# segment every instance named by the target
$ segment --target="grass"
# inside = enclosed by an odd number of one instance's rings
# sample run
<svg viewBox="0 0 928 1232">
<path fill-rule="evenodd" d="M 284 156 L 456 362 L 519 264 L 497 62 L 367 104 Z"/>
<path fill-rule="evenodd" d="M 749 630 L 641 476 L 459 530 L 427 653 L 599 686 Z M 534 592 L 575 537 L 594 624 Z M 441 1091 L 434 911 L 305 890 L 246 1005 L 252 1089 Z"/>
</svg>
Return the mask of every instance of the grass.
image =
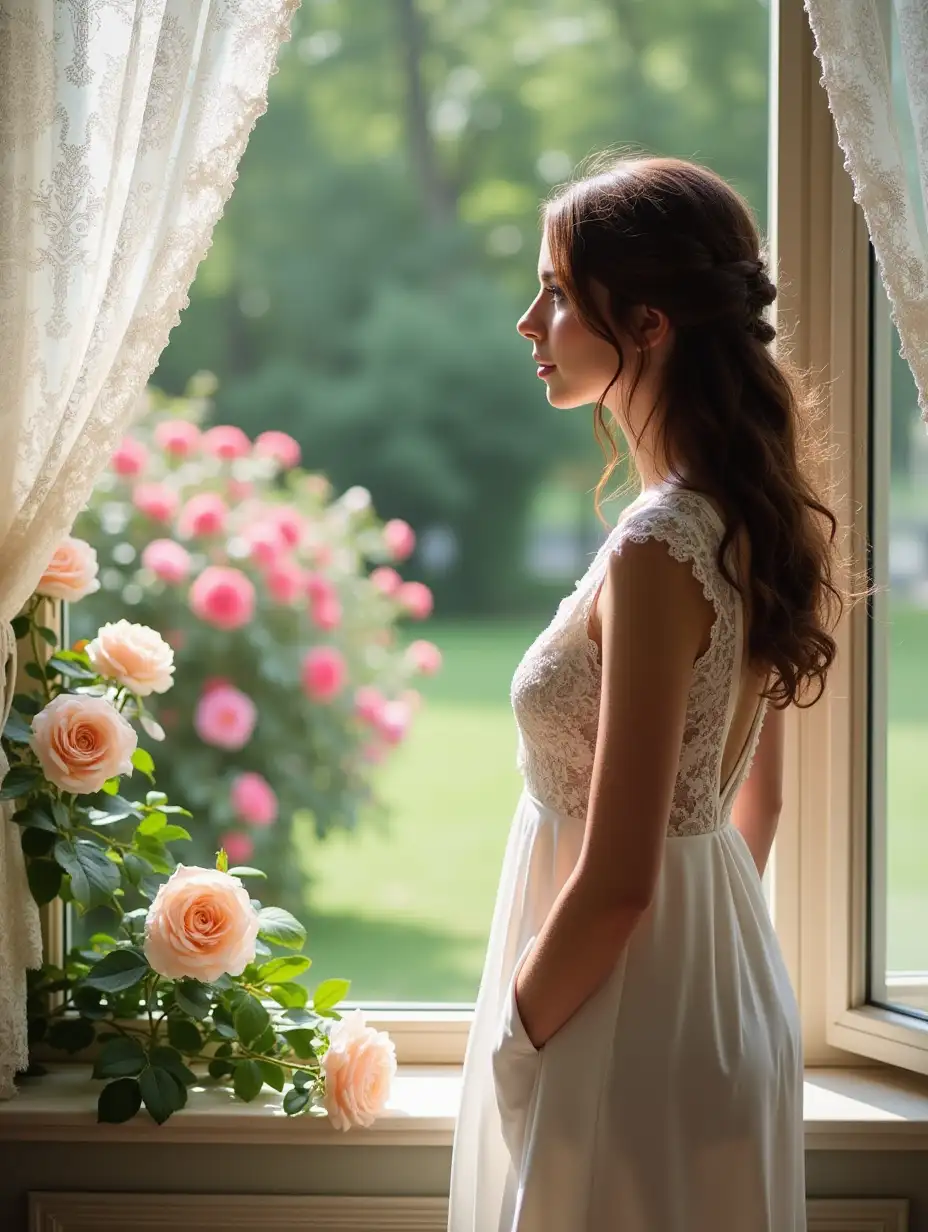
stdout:
<svg viewBox="0 0 928 1232">
<path fill-rule="evenodd" d="M 446 667 L 425 686 L 426 703 L 410 739 L 385 771 L 381 790 L 393 814 L 384 830 L 368 825 L 353 835 L 336 832 L 323 843 L 307 835 L 305 860 L 320 879 L 304 914 L 309 931 L 307 950 L 313 957 L 312 982 L 340 973 L 352 979 L 351 997 L 363 1001 L 472 1002 L 476 995 L 506 838 L 521 784 L 515 767 L 516 733 L 508 696 L 511 677 L 521 655 L 545 621 L 506 624 L 434 625 L 426 632 L 443 648 Z M 888 739 L 887 922 L 889 967 L 904 970 L 928 970 L 928 613 L 899 607 L 893 614 L 890 636 L 890 725 Z"/>
</svg>

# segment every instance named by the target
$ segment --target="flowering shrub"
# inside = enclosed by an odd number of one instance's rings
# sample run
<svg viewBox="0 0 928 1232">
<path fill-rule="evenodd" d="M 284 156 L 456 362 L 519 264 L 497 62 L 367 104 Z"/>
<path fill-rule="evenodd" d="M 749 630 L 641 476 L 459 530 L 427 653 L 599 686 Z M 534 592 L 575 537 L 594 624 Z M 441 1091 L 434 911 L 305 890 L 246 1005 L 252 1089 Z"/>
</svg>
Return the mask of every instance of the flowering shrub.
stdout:
<svg viewBox="0 0 928 1232">
<path fill-rule="evenodd" d="M 160 725 L 171 737 L 171 755 L 160 765 L 160 779 L 170 797 L 180 797 L 204 821 L 193 847 L 202 861 L 220 844 L 242 861 L 260 858 L 276 900 L 294 912 L 303 908 L 308 872 L 296 857 L 292 835 L 295 816 L 310 819 L 317 833 L 356 825 L 363 811 L 378 806 L 373 784 L 374 768 L 406 738 L 420 701 L 414 680 L 440 669 L 439 649 L 421 638 L 404 649 L 397 625 L 425 619 L 433 610 L 429 587 L 402 577 L 398 570 L 415 548 L 415 533 L 403 520 L 378 521 L 366 489 L 352 488 L 336 499 L 325 477 L 300 469 L 300 445 L 284 432 L 266 431 L 253 440 L 229 424 L 200 429 L 213 386 L 208 374 L 200 374 L 180 400 L 149 390 L 150 405 L 140 427 L 120 445 L 75 529 L 99 555 L 102 588 L 86 598 L 72 620 L 72 636 L 89 637 L 98 622 L 123 618 L 158 631 L 174 650 L 175 684 L 168 702 L 150 702 Z M 81 559 L 76 554 L 61 585 L 81 590 Z"/>
<path fill-rule="evenodd" d="M 335 1008 L 350 988 L 342 978 L 323 981 L 312 994 L 299 980 L 311 963 L 300 951 L 306 932 L 294 915 L 251 897 L 242 880 L 264 876 L 257 867 L 229 867 L 226 849 L 216 852 L 215 868 L 178 864 L 172 848 L 192 837 L 176 819 L 193 816 L 154 787 L 154 759 L 138 742 L 138 729 L 159 735 L 147 701 L 173 688 L 176 670 L 172 649 L 154 629 L 124 620 L 106 623 L 86 645 L 63 650 L 55 631 L 38 623 L 43 597 L 94 594 L 97 570 L 94 551 L 79 540 L 69 539 L 57 551 L 27 611 L 13 623 L 17 638 L 30 640 L 34 657 L 25 668 L 37 688 L 16 695 L 1 740 L 10 768 L 0 787 L 0 799 L 18 802 L 12 820 L 20 826 L 29 885 L 39 905 L 60 898 L 82 914 L 103 912 L 113 922 L 68 952 L 63 968 L 48 963 L 28 976 L 29 1041 L 73 1053 L 99 1042 L 92 1076 L 105 1082 L 98 1100 L 98 1120 L 118 1123 L 132 1118 L 144 1104 L 158 1124 L 185 1106 L 196 1063 L 215 1081 L 230 1081 L 236 1097 L 251 1101 L 266 1084 L 284 1094 L 283 1107 L 289 1116 L 324 1106 L 337 1130 L 371 1123 L 387 1100 L 396 1066 L 395 1047 L 387 1035 L 367 1026 L 358 1010 L 342 1017 Z M 259 776 L 242 774 L 232 783 L 235 806 L 251 825 L 269 826 L 276 815 L 276 799 Z M 143 799 L 123 787 L 123 777 L 149 779 Z M 124 453 L 137 466 L 142 450 Z"/>
</svg>

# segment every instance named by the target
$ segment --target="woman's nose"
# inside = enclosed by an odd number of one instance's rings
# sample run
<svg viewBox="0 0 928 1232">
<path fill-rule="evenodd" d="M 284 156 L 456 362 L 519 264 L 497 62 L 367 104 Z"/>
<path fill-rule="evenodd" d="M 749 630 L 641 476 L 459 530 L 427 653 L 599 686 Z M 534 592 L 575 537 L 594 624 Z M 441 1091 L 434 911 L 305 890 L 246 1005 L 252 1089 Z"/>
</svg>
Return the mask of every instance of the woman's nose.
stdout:
<svg viewBox="0 0 928 1232">
<path fill-rule="evenodd" d="M 535 303 L 533 303 L 517 322 L 517 331 L 525 338 L 535 339 L 540 336 L 540 332 L 538 323 L 534 315 Z"/>
</svg>

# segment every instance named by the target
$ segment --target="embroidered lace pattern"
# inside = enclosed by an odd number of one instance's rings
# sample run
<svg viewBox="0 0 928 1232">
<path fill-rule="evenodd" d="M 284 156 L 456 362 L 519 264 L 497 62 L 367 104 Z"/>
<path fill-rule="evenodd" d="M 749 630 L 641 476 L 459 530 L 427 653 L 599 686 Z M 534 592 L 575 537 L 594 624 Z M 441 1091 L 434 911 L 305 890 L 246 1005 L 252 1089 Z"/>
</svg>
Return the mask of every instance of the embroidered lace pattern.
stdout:
<svg viewBox="0 0 928 1232">
<path fill-rule="evenodd" d="M 627 542 L 662 541 L 675 559 L 687 562 L 716 611 L 708 648 L 695 664 L 668 829 L 673 837 L 705 833 L 720 823 L 719 791 L 733 673 L 740 670 L 736 621 L 740 595 L 722 576 L 716 559 L 723 532 L 712 507 L 697 492 L 661 490 L 649 503 L 631 512 L 610 534 L 572 594 L 561 603 L 554 618 L 526 652 L 512 679 L 511 700 L 519 732 L 518 760 L 528 791 L 544 804 L 566 816 L 582 820 L 586 817 L 599 717 L 601 677 L 598 648 L 588 635 L 588 618 L 604 576 L 610 554 Z M 759 721 L 753 729 L 752 744 L 736 783 L 728 784 L 727 797 L 730 801 L 751 765 L 760 728 Z"/>
</svg>

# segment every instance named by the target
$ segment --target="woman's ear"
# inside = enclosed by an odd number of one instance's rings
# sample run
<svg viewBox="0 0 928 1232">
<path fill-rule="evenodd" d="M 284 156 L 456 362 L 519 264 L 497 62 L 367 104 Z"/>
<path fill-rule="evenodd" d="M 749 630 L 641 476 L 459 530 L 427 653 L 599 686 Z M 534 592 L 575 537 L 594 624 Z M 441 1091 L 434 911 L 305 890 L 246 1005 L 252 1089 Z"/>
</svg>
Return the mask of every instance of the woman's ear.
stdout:
<svg viewBox="0 0 928 1232">
<path fill-rule="evenodd" d="M 673 330 L 669 317 L 661 310 L 642 304 L 637 310 L 638 314 L 638 328 L 643 340 L 642 349 L 653 349 L 660 346 L 668 340 L 672 334 Z"/>
</svg>

